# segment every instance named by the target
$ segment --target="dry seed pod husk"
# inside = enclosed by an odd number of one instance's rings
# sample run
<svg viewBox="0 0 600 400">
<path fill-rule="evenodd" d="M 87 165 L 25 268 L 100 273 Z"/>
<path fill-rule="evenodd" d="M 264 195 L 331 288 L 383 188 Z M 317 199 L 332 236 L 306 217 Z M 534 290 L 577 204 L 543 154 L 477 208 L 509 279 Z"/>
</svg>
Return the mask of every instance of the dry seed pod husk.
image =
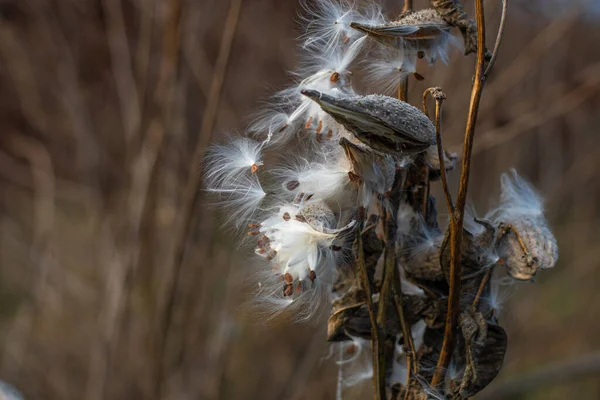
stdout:
<svg viewBox="0 0 600 400">
<path fill-rule="evenodd" d="M 464 12 L 462 4 L 459 0 L 431 0 L 431 4 L 444 21 L 450 25 L 459 28 L 463 37 L 465 50 L 465 55 L 476 52 L 477 50 L 477 28 L 475 22 Z"/>
<path fill-rule="evenodd" d="M 474 233 L 469 232 L 467 229 L 463 229 L 462 248 L 462 253 L 461 262 L 462 266 L 461 273 L 463 279 L 483 271 L 491 266 L 491 262 L 490 257 L 494 254 L 493 249 L 496 232 L 495 228 L 489 221 L 482 219 L 475 219 L 476 223 L 480 224 L 484 228 L 480 232 Z M 444 239 L 442 259 L 442 268 L 447 280 L 449 280 L 450 274 L 450 247 L 448 244 L 448 234 Z"/>
<path fill-rule="evenodd" d="M 368 340 L 372 340 L 372 333 L 369 312 L 364 298 L 356 298 L 355 294 L 348 294 L 348 295 L 334 301 L 334 305 L 332 313 L 328 321 L 328 340 L 333 342 L 349 340 L 352 337 L 360 337 Z M 404 317 L 407 324 L 411 326 L 420 320 L 429 317 L 434 312 L 439 313 L 432 299 L 423 298 L 419 296 L 408 296 L 403 296 L 404 312 Z M 390 312 L 389 317 L 386 321 L 386 331 L 391 335 L 400 335 L 402 331 L 396 312 Z M 374 303 L 375 309 L 379 306 L 376 300 Z M 360 289 L 357 290 L 364 296 L 364 292 Z"/>
<path fill-rule="evenodd" d="M 350 23 L 351 27 L 366 34 L 373 39 L 387 47 L 398 48 L 402 45 L 402 40 L 409 40 L 422 41 L 435 40 L 441 35 L 449 33 L 451 26 L 433 9 L 425 9 L 403 14 L 398 20 L 387 24 L 375 25 L 363 24 L 355 22 Z"/>
<path fill-rule="evenodd" d="M 422 152 L 435 143 L 435 126 L 419 109 L 407 103 L 391 97 L 382 95 L 347 95 L 341 94 L 333 96 L 314 90 L 302 90 L 303 94 L 318 103 L 324 110 L 362 142 L 374 150 L 388 154 L 404 155 L 414 153 Z"/>
<path fill-rule="evenodd" d="M 558 258 L 558 248 L 555 238 L 543 219 L 523 216 L 520 220 L 511 221 L 510 227 L 504 224 L 500 224 L 500 232 L 496 246 L 496 250 L 498 254 L 504 262 L 508 272 L 513 278 L 520 280 L 531 280 L 535 275 L 539 269 L 547 269 L 551 268 L 555 265 Z"/>
<path fill-rule="evenodd" d="M 454 354 L 455 361 L 464 372 L 463 378 L 455 393 L 454 398 L 470 398 L 488 386 L 497 376 L 502 368 L 507 346 L 507 334 L 501 326 L 488 322 L 485 328 L 485 338 L 478 338 L 482 341 L 474 347 L 478 349 L 473 349 L 471 345 L 466 345 L 464 336 L 459 337 L 457 348 Z M 469 358 L 471 359 L 469 368 Z"/>
<path fill-rule="evenodd" d="M 409 255 L 403 258 L 403 265 L 407 275 L 411 278 L 419 280 L 434 281 L 440 281 L 444 279 L 444 274 L 440 262 L 440 249 L 445 235 L 439 235 L 434 238 L 434 245 L 425 249 L 415 254 Z"/>
</svg>

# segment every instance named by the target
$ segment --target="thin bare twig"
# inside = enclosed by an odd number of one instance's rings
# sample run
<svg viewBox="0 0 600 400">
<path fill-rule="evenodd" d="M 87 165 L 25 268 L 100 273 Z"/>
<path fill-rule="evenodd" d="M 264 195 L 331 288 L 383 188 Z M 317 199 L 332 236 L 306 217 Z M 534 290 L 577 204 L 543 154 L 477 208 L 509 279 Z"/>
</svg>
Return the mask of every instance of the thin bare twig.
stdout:
<svg viewBox="0 0 600 400">
<path fill-rule="evenodd" d="M 492 56 L 488 64 L 484 73 L 484 79 L 487 79 L 487 77 L 491 71 L 495 63 L 499 50 L 499 48 L 503 38 L 507 12 L 508 6 L 508 0 L 502 0 L 502 11 L 501 18 L 496 40 L 493 51 Z"/>
<path fill-rule="evenodd" d="M 398 88 L 398 99 L 406 102 L 408 98 L 408 77 L 405 78 Z M 413 0 L 404 0 L 404 6 L 403 4 L 402 14 L 412 11 L 413 7 Z"/>
<path fill-rule="evenodd" d="M 441 131 L 441 119 L 442 115 L 441 112 L 442 104 L 446 97 L 439 87 L 433 87 L 426 90 L 423 95 L 423 108 L 426 115 L 428 115 L 427 102 L 427 98 L 430 93 L 436 101 L 435 128 L 436 128 L 436 143 L 439 157 L 441 178 L 448 210 L 450 214 L 454 211 L 454 206 L 447 180 L 447 174 L 446 174 L 443 145 Z"/>
<path fill-rule="evenodd" d="M 461 251 L 464 216 L 470 172 L 474 136 L 480 100 L 485 81 L 483 76 L 484 72 L 486 50 L 485 45 L 485 24 L 483 0 L 475 0 L 475 5 L 477 29 L 477 58 L 474 84 L 472 90 L 469 111 L 464 139 L 460 181 L 457 202 L 450 219 L 450 277 L 449 281 L 450 291 L 448 301 L 448 310 L 442 347 L 434 375 L 431 382 L 431 386 L 436 386 L 442 382 L 451 358 L 455 343 L 455 337 L 460 309 L 459 303 L 461 283 Z"/>
<path fill-rule="evenodd" d="M 361 229 L 357 229 L 357 258 L 360 275 L 363 289 L 365 293 L 367 306 L 371 325 L 372 344 L 373 366 L 374 399 L 386 399 L 380 395 L 385 393 L 385 373 L 380 373 L 379 368 L 379 362 L 380 356 L 379 352 L 380 338 L 380 333 L 375 312 L 375 309 L 372 298 L 371 285 L 369 279 L 364 257 L 364 253 Z M 384 380 L 380 380 L 382 376 Z"/>
<path fill-rule="evenodd" d="M 493 271 L 493 267 L 490 267 L 486 272 L 481 282 L 479 287 L 475 298 L 472 304 L 473 307 L 476 308 L 483 293 L 483 291 L 489 280 Z"/>
<path fill-rule="evenodd" d="M 447 207 L 450 214 L 454 211 L 454 205 L 448 183 L 447 178 L 445 163 L 444 157 L 445 157 L 443 146 L 441 130 L 441 112 L 442 100 L 436 100 L 436 120 L 435 124 L 436 128 L 436 141 L 438 149 L 438 154 L 440 166 L 440 171 L 441 179 L 446 201 Z"/>
</svg>

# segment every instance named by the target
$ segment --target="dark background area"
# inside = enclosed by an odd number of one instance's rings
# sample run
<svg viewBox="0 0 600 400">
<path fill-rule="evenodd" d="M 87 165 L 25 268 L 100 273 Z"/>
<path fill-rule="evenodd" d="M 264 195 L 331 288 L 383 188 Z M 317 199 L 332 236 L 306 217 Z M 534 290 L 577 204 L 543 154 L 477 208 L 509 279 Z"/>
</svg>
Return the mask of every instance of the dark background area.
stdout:
<svg viewBox="0 0 600 400">
<path fill-rule="evenodd" d="M 0 347 L 0 378 L 16 386 L 30 399 L 330 399 L 335 397 L 337 369 L 325 339 L 325 319 L 297 325 L 284 316 L 268 322 L 247 306 L 255 286 L 251 276 L 252 250 L 238 245 L 232 232 L 221 228 L 222 218 L 202 192 L 191 218 L 186 212 L 188 180 L 202 167 L 196 157 L 211 142 L 232 131 L 241 131 L 269 94 L 290 82 L 289 73 L 299 60 L 296 48 L 298 1 L 267 0 L 0 0 Z M 598 2 L 512 0 L 500 56 L 484 92 L 477 128 L 470 197 L 482 214 L 498 195 L 500 174 L 513 167 L 534 183 L 547 199 L 547 213 L 561 250 L 557 268 L 541 273 L 535 283 L 511 286 L 500 319 L 510 338 L 503 372 L 478 398 L 551 399 L 595 399 L 600 397 L 600 291 L 600 143 L 598 137 L 600 122 L 600 18 Z M 474 58 L 454 51 L 449 66 L 420 67 L 424 82 L 410 81 L 409 101 L 418 105 L 423 89 L 441 85 L 448 96 L 444 111 L 445 144 L 459 152 L 467 112 Z M 500 1 L 485 1 L 488 24 L 488 46 L 492 46 L 500 15 Z M 370 398 L 369 381 L 344 393 L 344 398 Z M 181 259 L 181 230 L 187 221 L 192 228 Z M 387 0 L 387 15 L 398 14 L 402 2 Z"/>
</svg>

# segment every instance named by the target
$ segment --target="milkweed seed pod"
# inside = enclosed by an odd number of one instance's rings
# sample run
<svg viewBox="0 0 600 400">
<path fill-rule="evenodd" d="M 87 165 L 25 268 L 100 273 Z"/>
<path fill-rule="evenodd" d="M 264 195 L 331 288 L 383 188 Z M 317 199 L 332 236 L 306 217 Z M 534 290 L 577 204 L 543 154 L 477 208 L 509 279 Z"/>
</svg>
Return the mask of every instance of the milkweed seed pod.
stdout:
<svg viewBox="0 0 600 400">
<path fill-rule="evenodd" d="M 450 32 L 452 27 L 432 8 L 402 14 L 398 20 L 378 25 L 370 25 L 358 22 L 350 23 L 351 27 L 363 33 L 383 45 L 395 49 L 402 49 L 406 56 L 414 58 L 426 58 L 429 63 L 433 63 L 439 58 L 447 62 L 448 45 L 454 41 Z"/>
<path fill-rule="evenodd" d="M 340 123 L 358 139 L 374 150 L 389 154 L 403 155 L 422 152 L 435 143 L 435 128 L 431 121 L 421 111 L 407 103 L 388 96 L 378 95 L 342 95 L 334 97 L 316 90 L 303 90 L 302 93 L 320 105 L 322 109 Z"/>
<path fill-rule="evenodd" d="M 460 314 L 460 325 L 462 334 L 458 341 L 458 347 L 460 351 L 455 352 L 455 361 L 462 371 L 462 376 L 451 386 L 455 387 L 455 398 L 470 398 L 482 390 L 493 381 L 500 371 L 502 367 L 507 346 L 507 335 L 503 328 L 498 325 L 486 322 L 482 314 L 472 308 L 468 308 Z"/>
<path fill-rule="evenodd" d="M 496 244 L 497 253 L 503 261 L 510 275 L 514 278 L 520 280 L 531 280 L 539 269 L 548 269 L 554 267 L 558 258 L 558 246 L 545 218 L 543 212 L 542 199 L 532 186 L 517 175 L 514 169 L 511 174 L 502 174 L 501 179 L 501 198 L 499 207 L 490 213 L 491 217 L 498 225 L 498 236 Z"/>
<path fill-rule="evenodd" d="M 558 248 L 554 237 L 548 227 L 543 223 L 537 219 L 524 219 L 526 220 L 516 221 L 509 225 L 499 225 L 500 237 L 498 240 L 497 251 L 508 269 L 509 274 L 516 279 L 523 280 L 529 280 L 533 278 L 538 270 L 552 268 L 555 264 L 558 258 Z"/>
</svg>

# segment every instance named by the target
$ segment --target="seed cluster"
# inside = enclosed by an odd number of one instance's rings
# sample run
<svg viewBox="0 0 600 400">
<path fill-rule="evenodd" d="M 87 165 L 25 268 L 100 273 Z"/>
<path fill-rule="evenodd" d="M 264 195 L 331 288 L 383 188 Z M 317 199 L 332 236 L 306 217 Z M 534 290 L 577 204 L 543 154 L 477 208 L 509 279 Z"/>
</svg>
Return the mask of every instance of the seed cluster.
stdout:
<svg viewBox="0 0 600 400">
<path fill-rule="evenodd" d="M 314 9 L 306 6 L 302 47 L 307 63 L 298 73 L 300 81 L 273 96 L 269 104 L 250 125 L 246 134 L 210 148 L 206 159 L 205 185 L 226 211 L 227 221 L 238 228 L 247 227 L 247 237 L 252 238 L 259 267 L 257 301 L 271 316 L 287 310 L 297 321 L 311 318 L 319 308 L 329 310 L 328 341 L 340 343 L 341 388 L 352 386 L 373 376 L 374 367 L 369 348 L 373 340 L 392 349 L 394 357 L 384 362 L 386 385 L 393 398 L 468 398 L 487 386 L 501 369 L 507 342 L 505 333 L 498 323 L 504 270 L 509 280 L 532 280 L 537 271 L 554 267 L 558 257 L 557 245 L 543 214 L 541 197 L 515 172 L 501 176 L 501 196 L 497 207 L 478 219 L 473 211 L 467 218 L 463 235 L 459 333 L 444 387 L 428 386 L 443 342 L 449 290 L 450 256 L 447 233 L 438 222 L 435 198 L 429 195 L 429 188 L 442 174 L 442 153 L 445 171 L 452 171 L 457 155 L 436 151 L 436 127 L 425 113 L 404 101 L 380 94 L 357 94 L 352 81 L 363 78 L 367 84 L 387 80 L 397 85 L 416 72 L 417 60 L 423 58 L 431 64 L 439 59 L 446 62 L 449 45 L 455 42 L 450 22 L 434 8 L 409 13 L 389 22 L 373 3 L 358 9 L 355 3 L 321 0 Z M 354 62 L 360 55 L 368 71 L 375 71 L 376 79 L 368 72 L 362 75 Z M 444 100 L 446 95 L 437 87 L 430 90 L 435 99 Z M 380 319 L 384 316 L 384 327 L 373 327 L 375 310 Z M 269 155 L 286 159 L 273 164 Z"/>
</svg>

